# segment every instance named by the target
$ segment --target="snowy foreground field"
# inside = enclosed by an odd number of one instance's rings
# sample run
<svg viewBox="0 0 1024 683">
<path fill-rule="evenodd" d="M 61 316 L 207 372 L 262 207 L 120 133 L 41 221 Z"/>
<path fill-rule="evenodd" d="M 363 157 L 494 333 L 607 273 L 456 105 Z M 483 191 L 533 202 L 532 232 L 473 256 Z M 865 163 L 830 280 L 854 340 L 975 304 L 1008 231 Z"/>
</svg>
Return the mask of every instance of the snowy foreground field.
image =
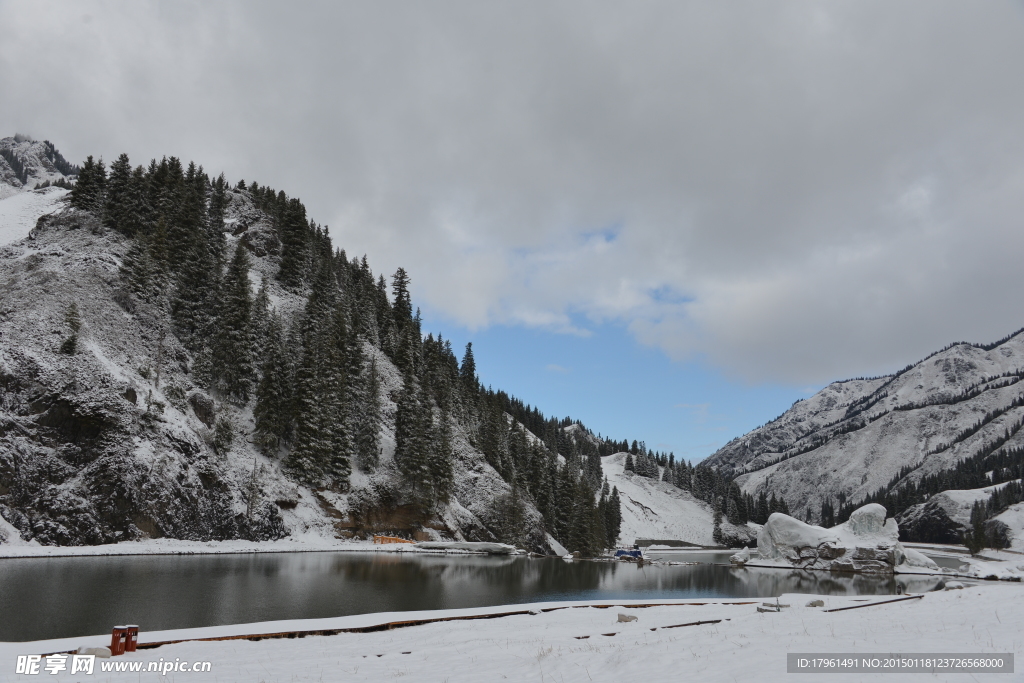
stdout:
<svg viewBox="0 0 1024 683">
<path fill-rule="evenodd" d="M 528 613 L 487 619 L 443 621 L 374 632 L 288 638 L 180 642 L 97 662 L 93 675 L 14 675 L 17 656 L 108 644 L 109 636 L 22 643 L 0 643 L 0 680 L 119 681 L 139 680 L 280 682 L 299 681 L 553 681 L 730 681 L 827 680 L 830 676 L 787 674 L 786 653 L 1024 653 L 1024 589 L 1018 584 L 994 584 L 926 594 L 922 598 L 835 612 L 824 610 L 887 601 L 893 597 L 855 598 L 788 594 L 778 600 L 789 607 L 778 613 L 758 613 L 759 601 L 660 601 L 674 604 L 649 607 L 618 603 L 599 609 L 590 605 L 610 603 L 563 602 L 443 611 L 372 614 L 330 619 L 273 622 L 140 634 L 139 643 L 324 629 L 362 628 L 389 622 L 532 611 Z M 100 662 L 160 662 L 211 662 L 208 673 L 100 673 Z M 901 674 L 898 681 L 1022 681 L 1020 661 L 1014 674 Z M 884 680 L 886 674 L 844 674 L 837 679 L 846 682 Z M 618 614 L 636 615 L 636 621 L 619 623 Z M 824 607 L 805 606 L 818 597 Z"/>
</svg>

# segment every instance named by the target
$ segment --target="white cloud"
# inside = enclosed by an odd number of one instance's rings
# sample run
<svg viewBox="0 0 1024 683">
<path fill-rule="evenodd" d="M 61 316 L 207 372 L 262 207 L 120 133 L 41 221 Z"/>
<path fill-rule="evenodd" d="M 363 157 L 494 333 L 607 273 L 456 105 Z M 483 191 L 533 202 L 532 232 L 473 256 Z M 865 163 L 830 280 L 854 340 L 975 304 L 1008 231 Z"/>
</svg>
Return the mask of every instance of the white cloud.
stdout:
<svg viewBox="0 0 1024 683">
<path fill-rule="evenodd" d="M 71 158 L 128 151 L 136 162 L 170 153 L 299 195 L 350 254 L 368 253 L 376 271 L 408 267 L 416 298 L 471 329 L 500 324 L 535 326 L 585 336 L 587 321 L 616 323 L 676 359 L 701 354 L 739 378 L 809 383 L 898 367 L 953 339 L 990 340 L 1022 325 L 1018 300 L 1024 281 L 1016 256 L 1024 245 L 1024 89 L 1019 87 L 1024 50 L 1020 4 L 921 1 L 895 4 L 880 2 L 704 4 L 551 3 L 531 11 L 500 3 L 363 4 L 153 3 L 0 4 L 0 120 L 20 131 L 51 139 Z"/>
</svg>

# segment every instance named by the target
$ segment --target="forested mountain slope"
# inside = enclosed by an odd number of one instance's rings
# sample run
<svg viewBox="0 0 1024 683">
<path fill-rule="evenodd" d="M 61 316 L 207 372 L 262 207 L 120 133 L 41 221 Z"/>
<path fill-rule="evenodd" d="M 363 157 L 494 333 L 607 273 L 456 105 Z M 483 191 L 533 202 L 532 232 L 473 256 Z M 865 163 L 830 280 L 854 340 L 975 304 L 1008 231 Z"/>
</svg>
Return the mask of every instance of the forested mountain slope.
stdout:
<svg viewBox="0 0 1024 683">
<path fill-rule="evenodd" d="M 601 456 L 619 449 L 570 419 L 558 420 L 478 381 L 471 347 L 458 359 L 448 341 L 424 332 L 409 294 L 409 275 L 401 268 L 388 281 L 332 244 L 327 230 L 309 219 L 300 200 L 256 183 L 230 183 L 170 157 L 134 168 L 124 154 L 107 168 L 90 157 L 81 168 L 68 164 L 50 144 L 4 137 L 0 162 L 0 216 L 10 235 L 24 227 L 26 212 L 57 210 L 40 217 L 26 239 L 0 245 L 0 514 L 25 537 L 52 544 L 91 544 L 146 537 L 269 539 L 302 534 L 344 538 L 384 531 L 420 538 L 497 539 L 544 551 L 549 533 L 569 549 L 592 553 L 615 542 L 620 521 L 610 490 L 602 490 Z"/>
</svg>

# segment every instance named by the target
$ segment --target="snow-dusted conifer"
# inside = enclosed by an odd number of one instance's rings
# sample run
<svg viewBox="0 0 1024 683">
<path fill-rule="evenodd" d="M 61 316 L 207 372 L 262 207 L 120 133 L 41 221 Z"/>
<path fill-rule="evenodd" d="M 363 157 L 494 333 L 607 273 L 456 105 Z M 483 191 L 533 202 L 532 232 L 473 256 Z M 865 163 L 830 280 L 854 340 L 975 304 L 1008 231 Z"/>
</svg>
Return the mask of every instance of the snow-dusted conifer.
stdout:
<svg viewBox="0 0 1024 683">
<path fill-rule="evenodd" d="M 723 541 L 723 536 L 721 528 L 722 516 L 722 501 L 720 497 L 715 496 L 713 506 L 713 539 L 716 544 L 721 544 Z"/>
<path fill-rule="evenodd" d="M 404 479 L 414 492 L 422 498 L 430 498 L 430 452 L 433 441 L 433 409 L 423 384 L 414 377 L 408 376 L 399 400 L 396 418 L 396 447 L 395 456 Z"/>
<path fill-rule="evenodd" d="M 372 358 L 361 375 L 353 380 L 362 383 L 362 400 L 353 407 L 355 419 L 355 441 L 358 465 L 363 471 L 370 472 L 377 467 L 381 451 L 379 437 L 381 414 L 380 382 L 376 359 Z"/>
<path fill-rule="evenodd" d="M 220 305 L 212 346 L 214 385 L 218 391 L 243 403 L 248 401 L 256 376 L 253 351 L 252 318 L 253 307 L 249 277 L 250 262 L 247 249 L 239 242 L 223 282 Z"/>
<path fill-rule="evenodd" d="M 475 360 L 472 348 L 472 342 L 468 342 L 465 350 L 460 368 L 460 378 L 467 391 L 476 391 L 478 383 L 476 373 Z"/>
<path fill-rule="evenodd" d="M 307 223 L 305 208 L 299 200 L 294 198 L 286 200 L 281 192 L 281 200 L 286 202 L 278 222 L 279 230 L 282 246 L 282 254 L 277 278 L 285 287 L 295 290 L 303 283 L 307 254 L 307 244 L 309 240 L 309 227 Z"/>
<path fill-rule="evenodd" d="M 292 374 L 289 352 L 284 340 L 281 320 L 275 313 L 269 321 L 261 380 L 256 395 L 256 403 L 253 411 L 254 415 L 257 439 L 261 446 L 269 452 L 274 452 L 289 435 L 291 426 L 292 386 Z"/>
<path fill-rule="evenodd" d="M 435 501 L 446 504 L 449 499 L 454 481 L 454 464 L 453 441 L 451 417 L 447 411 L 442 408 L 439 412 L 438 423 L 434 430 L 433 441 L 429 454 L 428 468 Z"/>
<path fill-rule="evenodd" d="M 78 174 L 76 182 L 70 193 L 70 202 L 73 207 L 82 210 L 100 214 L 103 209 L 103 203 L 106 181 L 106 171 L 102 159 L 95 162 L 90 154 Z"/>
<path fill-rule="evenodd" d="M 111 165 L 106 191 L 104 218 L 104 223 L 109 227 L 123 234 L 130 235 L 128 226 L 133 223 L 126 215 L 131 208 L 129 198 L 132 182 L 132 168 L 127 155 L 122 153 Z"/>
</svg>

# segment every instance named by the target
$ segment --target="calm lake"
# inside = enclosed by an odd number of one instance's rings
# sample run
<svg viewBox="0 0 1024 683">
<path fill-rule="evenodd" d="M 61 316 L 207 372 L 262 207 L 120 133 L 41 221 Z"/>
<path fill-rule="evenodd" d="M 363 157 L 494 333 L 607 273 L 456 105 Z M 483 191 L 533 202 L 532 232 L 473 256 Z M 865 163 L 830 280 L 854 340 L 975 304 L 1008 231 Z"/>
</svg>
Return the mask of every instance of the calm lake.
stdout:
<svg viewBox="0 0 1024 683">
<path fill-rule="evenodd" d="M 677 562 L 697 561 L 703 564 L 639 566 L 622 562 L 565 561 L 551 558 L 325 552 L 309 553 L 167 556 L 131 556 L 0 559 L 0 641 L 22 641 L 107 633 L 114 624 L 133 623 L 148 631 L 287 619 L 330 617 L 373 612 L 457 608 L 559 600 L 769 597 L 791 592 L 823 594 L 895 594 L 898 581 L 904 590 L 923 592 L 941 586 L 941 577 L 876 578 L 863 575 L 839 576 L 821 572 L 717 566 L 711 563 L 728 562 L 728 553 L 650 552 L 649 556 Z"/>
</svg>

